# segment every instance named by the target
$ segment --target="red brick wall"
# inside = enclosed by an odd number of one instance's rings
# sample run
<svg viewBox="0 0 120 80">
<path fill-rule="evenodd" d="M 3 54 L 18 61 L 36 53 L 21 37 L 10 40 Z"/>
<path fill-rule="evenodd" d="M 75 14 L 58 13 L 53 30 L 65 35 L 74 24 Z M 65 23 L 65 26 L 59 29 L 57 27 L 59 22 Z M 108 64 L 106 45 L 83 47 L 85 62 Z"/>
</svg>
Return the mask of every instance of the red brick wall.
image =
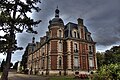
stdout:
<svg viewBox="0 0 120 80">
<path fill-rule="evenodd" d="M 67 67 L 68 64 L 67 59 L 67 42 L 65 41 L 62 43 L 64 44 L 63 47 L 63 69 L 67 69 L 68 65 Z"/>
<path fill-rule="evenodd" d="M 81 38 L 84 39 L 84 30 L 85 29 L 81 28 Z"/>
<path fill-rule="evenodd" d="M 87 48 L 87 44 L 84 44 L 85 49 L 86 61 L 86 68 L 88 71 L 88 65 L 89 67 L 88 62 L 88 55 Z"/>
<path fill-rule="evenodd" d="M 82 50 L 81 46 L 82 48 L 81 43 L 79 43 L 79 56 L 80 64 L 80 68 L 82 67 L 81 63 L 82 65 L 82 57 L 81 56 Z"/>
<path fill-rule="evenodd" d="M 57 56 L 51 56 L 51 69 L 53 70 L 57 69 Z"/>
<path fill-rule="evenodd" d="M 79 43 L 79 50 L 80 62 L 80 66 L 82 70 L 87 70 L 88 68 L 88 60 L 87 56 L 88 52 L 87 51 L 88 49 L 87 44 L 83 43 Z"/>
<path fill-rule="evenodd" d="M 53 53 L 57 53 L 57 41 L 51 41 L 51 55 Z"/>
<path fill-rule="evenodd" d="M 57 30 L 59 29 L 55 28 L 53 28 L 51 29 L 52 33 L 52 37 L 57 37 Z"/>
<path fill-rule="evenodd" d="M 95 49 L 95 45 L 91 46 L 93 47 L 93 51 L 94 59 L 94 69 L 96 69 L 96 58 Z"/>
<path fill-rule="evenodd" d="M 70 44 L 71 48 L 71 67 L 73 70 L 73 42 L 71 40 L 71 46 Z"/>
</svg>

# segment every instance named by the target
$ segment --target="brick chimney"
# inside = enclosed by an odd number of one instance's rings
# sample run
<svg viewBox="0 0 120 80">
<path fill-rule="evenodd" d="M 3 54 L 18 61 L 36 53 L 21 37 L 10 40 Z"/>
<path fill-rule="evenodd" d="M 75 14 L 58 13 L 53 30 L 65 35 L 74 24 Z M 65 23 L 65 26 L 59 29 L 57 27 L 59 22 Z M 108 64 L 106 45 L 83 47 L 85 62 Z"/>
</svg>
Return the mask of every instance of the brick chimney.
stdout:
<svg viewBox="0 0 120 80">
<path fill-rule="evenodd" d="M 78 21 L 78 25 L 83 26 L 83 19 L 79 18 L 76 20 Z"/>
</svg>

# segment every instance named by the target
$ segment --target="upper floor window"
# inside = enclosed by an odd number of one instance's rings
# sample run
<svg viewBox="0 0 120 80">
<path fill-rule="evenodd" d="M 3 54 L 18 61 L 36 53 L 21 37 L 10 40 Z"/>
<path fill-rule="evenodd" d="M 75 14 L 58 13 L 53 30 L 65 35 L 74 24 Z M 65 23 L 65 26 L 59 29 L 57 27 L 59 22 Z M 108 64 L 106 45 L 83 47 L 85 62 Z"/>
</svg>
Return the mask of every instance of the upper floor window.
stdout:
<svg viewBox="0 0 120 80">
<path fill-rule="evenodd" d="M 59 30 L 59 35 L 60 39 L 62 36 L 62 32 L 63 31 Z"/>
<path fill-rule="evenodd" d="M 90 52 L 92 50 L 90 45 L 89 48 Z"/>
<path fill-rule="evenodd" d="M 89 46 L 89 51 L 91 55 L 93 51 L 92 49 L 92 46 Z"/>
<path fill-rule="evenodd" d="M 78 52 L 78 47 L 77 43 L 74 43 L 74 52 Z"/>
<path fill-rule="evenodd" d="M 58 48 L 60 52 L 62 51 L 63 47 L 62 46 L 62 42 L 60 41 L 58 45 Z"/>
</svg>

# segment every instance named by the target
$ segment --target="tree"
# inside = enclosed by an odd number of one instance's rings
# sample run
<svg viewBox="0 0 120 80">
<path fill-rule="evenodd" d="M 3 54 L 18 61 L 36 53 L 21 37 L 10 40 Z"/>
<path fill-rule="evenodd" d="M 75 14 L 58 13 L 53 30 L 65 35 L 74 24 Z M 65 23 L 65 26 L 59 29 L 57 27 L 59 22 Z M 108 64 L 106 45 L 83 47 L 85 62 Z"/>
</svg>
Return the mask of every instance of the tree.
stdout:
<svg viewBox="0 0 120 80">
<path fill-rule="evenodd" d="M 40 10 L 40 8 L 36 6 L 38 2 L 39 4 L 40 2 L 40 0 L 24 0 L 26 1 L 18 0 L 0 0 L 0 31 L 4 31 L 5 35 L 4 36 L 0 36 L 0 53 L 3 53 L 7 55 L 6 58 L 5 66 L 1 77 L 1 80 L 8 80 L 8 73 L 10 65 L 10 64 L 12 53 L 17 50 L 21 50 L 23 48 L 17 46 L 16 33 L 22 33 L 25 28 L 26 30 L 26 31 L 30 33 L 35 33 L 36 35 L 37 31 L 34 31 L 33 28 L 34 27 L 42 21 L 40 20 L 36 20 L 36 21 L 27 16 L 27 13 L 30 12 L 32 13 L 34 9 L 37 12 L 41 11 Z"/>
<path fill-rule="evenodd" d="M 120 64 L 107 64 L 109 65 L 104 65 L 100 67 L 100 70 L 96 73 L 94 75 L 94 79 L 92 80 L 120 80 Z"/>
<path fill-rule="evenodd" d="M 104 63 L 104 53 L 97 52 L 96 54 L 97 60 L 98 69 L 100 69 L 100 68 Z"/>
<path fill-rule="evenodd" d="M 2 60 L 0 71 L 3 72 L 4 65 L 5 63 L 4 58 L 3 61 Z"/>
<path fill-rule="evenodd" d="M 104 60 L 105 62 L 103 63 L 107 64 L 111 64 L 111 63 L 115 64 L 116 63 L 120 63 L 120 46 L 113 46 L 110 50 L 106 50 L 104 57 L 106 59 Z"/>
<path fill-rule="evenodd" d="M 16 69 L 17 71 L 17 68 L 19 61 L 18 61 L 14 64 L 13 69 Z"/>
<path fill-rule="evenodd" d="M 22 57 L 21 65 L 23 68 L 23 70 L 24 72 L 27 68 L 27 62 L 28 56 L 28 52 L 29 44 L 26 48 L 24 53 Z"/>
<path fill-rule="evenodd" d="M 11 61 L 10 65 L 10 69 L 13 65 L 13 64 Z"/>
</svg>

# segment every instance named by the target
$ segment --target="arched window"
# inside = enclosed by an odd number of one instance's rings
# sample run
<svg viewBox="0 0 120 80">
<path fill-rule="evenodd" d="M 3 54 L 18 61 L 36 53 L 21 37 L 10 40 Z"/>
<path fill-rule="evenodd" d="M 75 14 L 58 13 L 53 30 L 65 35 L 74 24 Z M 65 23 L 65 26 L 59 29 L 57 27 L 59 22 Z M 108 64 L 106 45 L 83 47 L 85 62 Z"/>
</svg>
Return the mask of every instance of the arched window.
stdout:
<svg viewBox="0 0 120 80">
<path fill-rule="evenodd" d="M 60 39 L 62 36 L 62 32 L 63 31 L 59 30 L 59 35 Z"/>
<path fill-rule="evenodd" d="M 60 53 L 63 49 L 62 41 L 59 41 L 58 45 L 58 49 Z"/>
<path fill-rule="evenodd" d="M 77 30 L 75 28 L 72 32 L 72 36 L 75 38 L 77 38 L 78 37 L 77 32 Z"/>
<path fill-rule="evenodd" d="M 78 52 L 78 47 L 77 43 L 74 43 L 74 52 Z"/>
<path fill-rule="evenodd" d="M 60 55 L 59 60 L 59 68 L 63 67 L 62 66 L 62 57 Z"/>
<path fill-rule="evenodd" d="M 74 36 L 76 39 L 77 35 L 76 31 L 74 31 L 74 32 Z"/>
</svg>

